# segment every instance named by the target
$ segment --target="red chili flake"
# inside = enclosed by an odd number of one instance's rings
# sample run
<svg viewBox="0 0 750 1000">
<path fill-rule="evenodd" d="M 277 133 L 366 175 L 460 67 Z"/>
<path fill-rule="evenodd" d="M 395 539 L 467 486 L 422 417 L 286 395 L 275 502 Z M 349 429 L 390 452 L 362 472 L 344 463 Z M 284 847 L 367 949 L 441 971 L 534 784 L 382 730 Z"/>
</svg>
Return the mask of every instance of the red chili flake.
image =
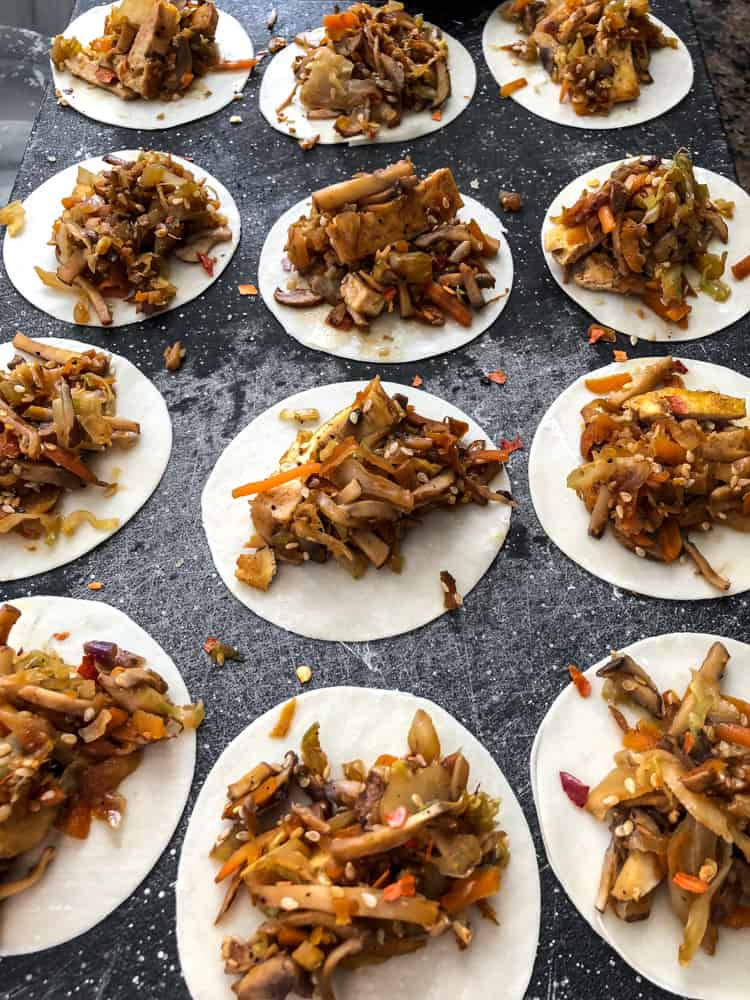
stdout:
<svg viewBox="0 0 750 1000">
<path fill-rule="evenodd" d="M 500 449 L 510 454 L 518 450 L 522 450 L 524 446 L 519 435 L 513 441 L 509 440 L 505 438 L 501 438 L 499 445 Z"/>
<path fill-rule="evenodd" d="M 209 277 L 213 277 L 215 259 L 208 256 L 202 253 L 198 253 L 197 256 L 201 265 L 208 275 Z"/>
<path fill-rule="evenodd" d="M 95 73 L 95 77 L 98 82 L 105 85 L 111 84 L 116 78 L 115 73 L 105 67 L 98 67 Z"/>
<path fill-rule="evenodd" d="M 582 698 L 587 698 L 591 693 L 591 685 L 589 681 L 581 671 L 575 665 L 569 665 L 568 670 L 571 680 Z"/>
<path fill-rule="evenodd" d="M 65 641 L 70 635 L 70 631 L 64 631 L 62 632 L 53 633 L 53 638 L 59 641 Z"/>
<path fill-rule="evenodd" d="M 416 374 L 411 381 L 411 385 L 414 387 L 421 387 L 423 384 L 423 378 L 418 374 Z"/>
<path fill-rule="evenodd" d="M 87 588 L 92 591 L 98 591 L 104 588 L 104 583 L 100 581 L 92 581 L 87 584 Z"/>
<path fill-rule="evenodd" d="M 584 807 L 587 801 L 589 793 L 589 787 L 581 782 L 568 772 L 559 772 L 562 787 L 565 793 L 572 802 L 580 808 Z"/>
<path fill-rule="evenodd" d="M 77 671 L 80 676 L 89 680 L 95 680 L 99 674 L 95 664 L 95 658 L 89 654 L 84 654 Z"/>
<path fill-rule="evenodd" d="M 399 806 L 390 813 L 386 815 L 385 820 L 388 826 L 395 829 L 399 829 L 404 826 L 408 817 L 408 812 L 404 806 Z"/>
<path fill-rule="evenodd" d="M 436 121 L 438 122 L 442 120 L 442 112 L 439 110 L 437 110 L 433 112 L 431 116 L 432 120 Z"/>
<path fill-rule="evenodd" d="M 487 373 L 486 378 L 491 382 L 495 384 L 502 385 L 506 384 L 507 380 L 507 374 L 501 369 L 500 369 Z"/>
<path fill-rule="evenodd" d="M 628 354 L 623 350 L 619 350 L 615 349 L 617 350 L 613 350 L 613 357 L 616 362 L 624 362 L 628 360 Z"/>
<path fill-rule="evenodd" d="M 616 342 L 616 332 L 611 328 L 595 324 L 591 324 L 587 331 L 588 335 L 588 343 L 592 345 L 601 340 L 612 343 Z"/>
<path fill-rule="evenodd" d="M 679 415 L 684 415 L 688 413 L 688 405 L 680 396 L 670 396 L 667 397 L 672 413 Z"/>
<path fill-rule="evenodd" d="M 688 372 L 688 368 L 678 359 L 673 360 L 673 371 L 681 374 L 685 374 Z"/>
</svg>

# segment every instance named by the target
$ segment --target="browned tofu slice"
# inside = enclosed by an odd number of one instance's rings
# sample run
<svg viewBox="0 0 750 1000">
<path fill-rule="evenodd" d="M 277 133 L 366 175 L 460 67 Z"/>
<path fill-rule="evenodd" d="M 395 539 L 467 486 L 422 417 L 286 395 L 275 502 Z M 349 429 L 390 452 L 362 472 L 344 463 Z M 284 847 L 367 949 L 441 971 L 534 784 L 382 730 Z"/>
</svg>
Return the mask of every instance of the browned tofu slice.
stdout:
<svg viewBox="0 0 750 1000">
<path fill-rule="evenodd" d="M 450 169 L 443 168 L 433 172 L 414 188 L 387 202 L 370 206 L 367 210 L 339 212 L 325 230 L 340 263 L 351 266 L 355 265 L 364 258 L 399 240 L 410 240 L 431 228 L 429 215 L 439 222 L 450 221 L 463 204 Z"/>
<path fill-rule="evenodd" d="M 89 83 L 113 93 L 126 101 L 137 97 L 136 93 L 115 78 L 113 82 L 106 82 L 108 75 L 101 73 L 98 63 L 82 52 L 78 52 L 75 56 L 66 59 L 65 66 L 72 74 Z"/>
<path fill-rule="evenodd" d="M 630 398 L 623 404 L 624 408 L 637 411 L 639 418 L 643 420 L 652 420 L 667 414 L 672 414 L 678 417 L 702 420 L 723 421 L 739 420 L 746 416 L 746 403 L 744 399 L 725 395 L 717 392 L 687 389 L 679 387 L 666 387 Z"/>
</svg>

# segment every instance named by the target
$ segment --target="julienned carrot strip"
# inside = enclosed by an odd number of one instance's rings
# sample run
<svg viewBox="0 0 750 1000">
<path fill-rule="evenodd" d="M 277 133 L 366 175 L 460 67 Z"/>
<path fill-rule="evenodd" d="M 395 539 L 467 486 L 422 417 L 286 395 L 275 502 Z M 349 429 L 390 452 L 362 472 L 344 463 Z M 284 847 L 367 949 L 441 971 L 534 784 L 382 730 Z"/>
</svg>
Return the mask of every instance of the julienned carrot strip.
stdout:
<svg viewBox="0 0 750 1000">
<path fill-rule="evenodd" d="M 305 479 L 309 476 L 319 473 L 322 467 L 321 462 L 309 462 L 295 468 L 277 473 L 264 480 L 249 483 L 231 490 L 234 499 L 266 492 L 276 487 L 297 479 Z"/>
<path fill-rule="evenodd" d="M 521 89 L 522 89 L 528 85 L 528 81 L 525 77 L 521 77 L 507 83 L 502 86 L 500 91 L 500 95 L 502 98 L 506 98 Z"/>
<path fill-rule="evenodd" d="M 725 723 L 715 725 L 714 730 L 718 739 L 733 743 L 745 747 L 750 747 L 750 727 L 735 724 Z"/>
<path fill-rule="evenodd" d="M 750 256 L 749 254 L 731 267 L 732 275 L 738 280 L 743 280 L 749 276 L 750 276 Z"/>
<path fill-rule="evenodd" d="M 334 42 L 339 41 L 348 30 L 353 30 L 359 27 L 359 20 L 357 16 L 349 10 L 343 12 L 324 16 L 323 21 L 323 25 L 329 38 Z"/>
<path fill-rule="evenodd" d="M 221 62 L 212 67 L 212 71 L 230 71 L 243 70 L 247 69 L 252 70 L 257 64 L 259 60 L 252 58 L 240 60 L 229 60 Z"/>
<path fill-rule="evenodd" d="M 470 310 L 460 302 L 458 298 L 448 292 L 435 282 L 431 282 L 426 288 L 425 292 L 428 299 L 435 305 L 447 313 L 461 325 L 465 327 L 470 327 L 472 322 L 472 315 Z"/>
<path fill-rule="evenodd" d="M 737 906 L 732 913 L 727 916 L 721 921 L 723 926 L 738 929 L 743 929 L 750 928 L 750 906 Z"/>
<path fill-rule="evenodd" d="M 708 891 L 709 887 L 709 883 L 704 880 L 692 875 L 682 872 L 678 872 L 673 876 L 673 881 L 678 887 L 694 894 L 702 894 Z"/>
<path fill-rule="evenodd" d="M 507 462 L 509 456 L 507 451 L 496 449 L 485 449 L 474 454 L 470 460 L 470 464 L 487 464 L 496 462 L 501 463 Z"/>
<path fill-rule="evenodd" d="M 650 292 L 640 296 L 645 305 L 662 318 L 666 320 L 674 323 L 683 328 L 687 328 L 687 317 L 691 310 L 691 306 L 686 303 L 681 303 L 669 306 L 664 306 L 658 293 L 654 292 Z"/>
<path fill-rule="evenodd" d="M 610 233 L 616 228 L 616 221 L 612 211 L 609 205 L 605 204 L 598 209 L 598 217 L 604 233 Z"/>
</svg>

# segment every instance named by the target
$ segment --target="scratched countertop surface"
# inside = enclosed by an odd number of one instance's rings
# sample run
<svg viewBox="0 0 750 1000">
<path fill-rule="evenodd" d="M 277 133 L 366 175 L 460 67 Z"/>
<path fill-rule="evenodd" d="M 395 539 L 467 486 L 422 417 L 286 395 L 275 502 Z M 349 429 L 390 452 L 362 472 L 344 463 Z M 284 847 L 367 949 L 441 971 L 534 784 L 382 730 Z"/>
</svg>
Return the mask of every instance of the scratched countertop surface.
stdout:
<svg viewBox="0 0 750 1000">
<path fill-rule="evenodd" d="M 271 404 L 299 390 L 336 381 L 370 378 L 378 369 L 304 349 L 283 332 L 260 299 L 240 298 L 237 285 L 255 281 L 264 234 L 285 209 L 319 186 L 410 154 L 420 172 L 450 164 L 461 189 L 495 210 L 500 189 L 522 191 L 525 203 L 521 214 L 504 216 L 517 274 L 508 306 L 489 332 L 457 352 L 413 364 L 380 367 L 381 375 L 407 385 L 420 373 L 426 389 L 466 410 L 495 438 L 520 436 L 527 448 L 545 408 L 577 377 L 611 360 L 611 345 L 588 346 L 585 335 L 590 320 L 554 283 L 541 256 L 539 230 L 547 203 L 570 179 L 601 163 L 639 152 L 667 155 L 683 144 L 691 148 L 697 163 L 733 177 L 734 168 L 704 65 L 690 8 L 679 0 L 653 0 L 654 12 L 684 39 L 695 61 L 695 87 L 680 105 L 656 121 L 620 131 L 569 130 L 532 116 L 511 100 L 503 101 L 481 55 L 481 32 L 491 4 L 458 4 L 471 15 L 458 22 L 447 5 L 423 4 L 430 16 L 467 45 L 479 71 L 476 96 L 462 116 L 446 128 L 406 145 L 322 146 L 308 152 L 264 123 L 257 106 L 264 63 L 249 80 L 244 98 L 210 118 L 164 132 L 140 133 L 101 125 L 59 105 L 47 89 L 13 195 L 20 199 L 67 164 L 108 151 L 142 145 L 192 157 L 230 188 L 242 213 L 242 242 L 230 266 L 203 297 L 178 310 L 114 332 L 70 327 L 35 310 L 13 289 L 3 270 L 0 282 L 0 319 L 5 339 L 17 328 L 33 336 L 72 336 L 125 355 L 151 377 L 167 400 L 174 427 L 174 451 L 164 479 L 151 500 L 122 531 L 70 566 L 0 588 L 2 600 L 47 593 L 106 601 L 124 610 L 153 635 L 176 661 L 193 697 L 205 699 L 208 719 L 198 735 L 198 758 L 191 800 L 167 851 L 133 896 L 87 935 L 35 956 L 0 960 L 0 998 L 32 1000 L 73 997 L 120 1000 L 186 999 L 176 948 L 174 890 L 180 846 L 195 795 L 224 746 L 256 716 L 299 691 L 295 667 L 311 664 L 314 688 L 343 684 L 402 689 L 434 700 L 455 714 L 491 751 L 521 801 L 537 846 L 542 885 L 542 936 L 527 1000 L 629 1000 L 670 997 L 638 976 L 593 933 L 568 900 L 546 863 L 531 795 L 527 762 L 533 738 L 550 703 L 567 682 L 566 663 L 588 666 L 611 650 L 645 636 L 681 630 L 705 631 L 745 640 L 748 602 L 745 596 L 682 604 L 633 596 L 601 582 L 566 559 L 546 537 L 533 513 L 527 481 L 527 450 L 512 455 L 509 470 L 518 505 L 505 547 L 459 613 L 394 639 L 362 644 L 329 643 L 301 638 L 261 621 L 231 596 L 214 570 L 200 519 L 200 491 L 221 451 L 244 426 Z M 747 319 L 717 335 L 678 347 L 681 357 L 713 361 L 746 372 Z M 241 20 L 259 49 L 266 48 L 271 0 L 224 0 L 223 7 Z M 287 37 L 318 24 L 329 3 L 285 0 L 274 33 Z M 246 660 L 217 669 L 200 648 L 210 633 L 241 648 Z M 162 350 L 179 337 L 187 348 L 186 363 L 176 375 L 164 370 Z M 632 357 L 662 355 L 665 347 L 619 340 Z M 508 373 L 506 386 L 489 385 L 482 374 L 501 367 Z M 98 594 L 86 589 L 91 579 L 105 582 Z"/>
</svg>

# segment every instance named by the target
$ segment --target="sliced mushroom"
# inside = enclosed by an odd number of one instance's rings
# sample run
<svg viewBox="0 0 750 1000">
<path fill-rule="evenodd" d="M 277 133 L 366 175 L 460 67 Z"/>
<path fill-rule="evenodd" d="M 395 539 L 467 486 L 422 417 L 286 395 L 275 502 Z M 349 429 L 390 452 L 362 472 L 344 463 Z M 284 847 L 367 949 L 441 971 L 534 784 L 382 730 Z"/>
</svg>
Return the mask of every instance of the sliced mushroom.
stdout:
<svg viewBox="0 0 750 1000">
<path fill-rule="evenodd" d="M 285 954 L 277 954 L 261 964 L 253 967 L 235 987 L 238 1000 L 286 1000 L 290 994 L 295 993 L 301 996 L 311 996 L 310 987 L 301 967 Z"/>
<path fill-rule="evenodd" d="M 660 719 L 664 717 L 664 705 L 660 692 L 648 674 L 627 654 L 615 654 L 606 665 L 597 671 L 597 676 L 604 677 L 614 682 L 621 692 L 630 697 L 635 703 L 644 708 L 654 716 Z"/>
<path fill-rule="evenodd" d="M 274 299 L 281 304 L 297 308 L 305 308 L 319 305 L 324 301 L 322 296 L 307 288 L 286 289 L 281 289 L 277 287 L 274 291 Z"/>
<path fill-rule="evenodd" d="M 332 985 L 332 977 L 338 965 L 346 958 L 357 954 L 362 951 L 364 944 L 363 937 L 351 937 L 340 944 L 329 953 L 319 974 L 317 984 L 321 1000 L 336 1000 Z"/>
</svg>

